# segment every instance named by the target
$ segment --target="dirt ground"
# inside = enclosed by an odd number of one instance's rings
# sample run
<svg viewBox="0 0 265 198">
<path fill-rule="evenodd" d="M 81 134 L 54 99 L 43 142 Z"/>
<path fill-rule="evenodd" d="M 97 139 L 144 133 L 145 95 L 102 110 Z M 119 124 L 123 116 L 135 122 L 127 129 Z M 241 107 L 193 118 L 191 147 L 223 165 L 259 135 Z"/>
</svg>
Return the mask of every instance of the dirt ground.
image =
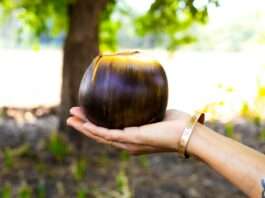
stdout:
<svg viewBox="0 0 265 198">
<path fill-rule="evenodd" d="M 195 198 L 199 197 L 204 198 L 234 198 L 247 197 L 203 163 L 195 159 L 183 159 L 179 157 L 175 153 L 167 154 L 156 154 L 142 157 L 130 156 L 126 153 L 118 151 L 110 147 L 99 145 L 85 138 L 83 146 L 78 149 L 70 141 L 63 138 L 64 142 L 60 148 L 69 148 L 69 152 L 62 153 L 62 158 L 59 158 L 50 148 L 51 141 L 50 137 L 51 131 L 55 130 L 58 123 L 57 118 L 52 115 L 43 117 L 32 123 L 20 125 L 11 119 L 1 119 L 0 126 L 0 193 L 4 193 L 4 186 L 11 186 L 11 197 L 22 197 L 21 194 L 27 192 L 29 197 L 88 197 L 105 198 L 112 197 L 161 198 Z M 260 138 L 260 130 L 264 129 L 264 123 L 259 125 L 241 119 L 233 122 L 233 138 L 255 148 L 264 153 L 265 153 L 265 141 Z M 221 133 L 225 133 L 226 128 L 224 124 L 217 122 L 206 123 Z M 6 154 L 9 149 L 11 153 L 19 153 L 18 148 L 22 148 L 25 143 L 30 144 L 29 148 L 19 154 L 11 156 L 11 161 Z M 81 160 L 85 161 L 84 166 L 79 166 L 78 163 Z"/>
</svg>

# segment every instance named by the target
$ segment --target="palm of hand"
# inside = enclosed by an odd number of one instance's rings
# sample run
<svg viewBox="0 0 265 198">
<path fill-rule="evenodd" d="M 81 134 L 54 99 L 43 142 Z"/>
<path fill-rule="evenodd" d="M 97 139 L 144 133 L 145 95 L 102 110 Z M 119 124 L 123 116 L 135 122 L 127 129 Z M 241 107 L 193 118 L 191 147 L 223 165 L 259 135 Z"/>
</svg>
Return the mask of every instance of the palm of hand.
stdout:
<svg viewBox="0 0 265 198">
<path fill-rule="evenodd" d="M 126 150 L 130 153 L 135 155 L 152 153 L 163 152 L 172 152 L 177 151 L 180 137 L 182 131 L 190 118 L 188 114 L 174 110 L 169 110 L 166 112 L 164 120 L 160 122 L 145 125 L 137 127 L 129 127 L 122 130 L 114 129 L 109 129 L 97 126 L 92 123 L 86 119 L 80 107 L 73 107 L 69 112 L 73 115 L 67 120 L 67 124 L 71 126 L 82 133 L 100 143 L 109 144 L 115 147 Z"/>
</svg>

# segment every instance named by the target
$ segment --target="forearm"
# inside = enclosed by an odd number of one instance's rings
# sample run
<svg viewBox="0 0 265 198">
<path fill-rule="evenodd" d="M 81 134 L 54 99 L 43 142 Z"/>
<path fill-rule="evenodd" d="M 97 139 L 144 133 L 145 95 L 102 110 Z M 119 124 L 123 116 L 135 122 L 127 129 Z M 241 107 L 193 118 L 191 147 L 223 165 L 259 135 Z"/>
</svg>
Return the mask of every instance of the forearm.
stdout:
<svg viewBox="0 0 265 198">
<path fill-rule="evenodd" d="M 231 139 L 221 135 L 206 127 L 199 124 L 197 124 L 191 137 L 188 147 L 188 152 L 197 157 L 214 169 L 220 174 L 226 178 L 232 183 L 248 195 L 248 196 L 253 197 L 263 198 L 262 195 L 263 188 L 261 183 L 263 178 L 265 178 L 265 156 L 258 152 Z"/>
</svg>

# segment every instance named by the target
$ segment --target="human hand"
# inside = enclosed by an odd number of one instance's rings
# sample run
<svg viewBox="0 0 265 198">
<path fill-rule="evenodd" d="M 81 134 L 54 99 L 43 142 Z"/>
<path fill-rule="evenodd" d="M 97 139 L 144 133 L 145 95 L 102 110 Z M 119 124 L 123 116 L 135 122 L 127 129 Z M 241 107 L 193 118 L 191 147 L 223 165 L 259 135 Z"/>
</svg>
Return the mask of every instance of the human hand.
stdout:
<svg viewBox="0 0 265 198">
<path fill-rule="evenodd" d="M 130 127 L 122 129 L 108 129 L 103 127 L 97 126 L 91 122 L 87 120 L 80 107 L 73 107 L 70 111 L 72 116 L 67 119 L 67 124 L 72 127 L 84 134 L 90 138 L 100 143 L 108 144 L 121 149 L 126 150 L 130 153 L 135 155 L 144 154 L 163 152 L 175 152 L 178 150 L 178 146 L 180 137 L 183 130 L 190 118 L 190 116 L 186 113 L 174 110 L 168 110 L 163 121 L 136 127 Z"/>
</svg>

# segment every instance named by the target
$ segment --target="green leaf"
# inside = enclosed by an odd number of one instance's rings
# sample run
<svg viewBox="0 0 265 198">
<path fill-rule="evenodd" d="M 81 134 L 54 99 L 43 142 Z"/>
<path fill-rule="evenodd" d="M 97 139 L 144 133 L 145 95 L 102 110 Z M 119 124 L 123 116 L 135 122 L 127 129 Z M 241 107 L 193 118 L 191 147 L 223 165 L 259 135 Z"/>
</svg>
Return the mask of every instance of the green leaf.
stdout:
<svg viewBox="0 0 265 198">
<path fill-rule="evenodd" d="M 72 166 L 72 173 L 74 177 L 77 181 L 79 181 L 85 178 L 87 169 L 87 161 L 84 159 L 80 159 L 76 161 L 75 161 Z"/>
<path fill-rule="evenodd" d="M 31 198 L 32 196 L 32 190 L 30 186 L 25 182 L 23 182 L 20 186 L 18 190 L 18 197 L 21 198 Z"/>
<path fill-rule="evenodd" d="M 63 137 L 64 136 L 59 135 L 58 132 L 55 132 L 51 133 L 50 137 L 47 143 L 47 146 L 48 150 L 50 153 L 56 160 L 61 161 L 67 157 L 70 152 L 70 146 Z"/>
<path fill-rule="evenodd" d="M 118 44 L 117 38 L 118 32 L 121 26 L 121 22 L 113 19 L 112 17 L 114 10 L 115 12 L 116 4 L 116 0 L 109 0 L 105 10 L 104 11 L 101 16 L 100 31 L 99 35 L 100 43 L 100 51 L 104 52 L 105 51 L 115 51 L 117 48 L 117 42 Z"/>
<path fill-rule="evenodd" d="M 1 187 L 0 192 L 0 197 L 5 198 L 11 198 L 12 196 L 12 188 L 10 184 L 8 183 L 6 183 Z"/>
<path fill-rule="evenodd" d="M 79 187 L 77 191 L 76 196 L 78 198 L 87 198 L 88 197 L 88 193 L 89 193 L 88 189 L 84 187 Z"/>
<path fill-rule="evenodd" d="M 68 7 L 72 1 L 68 0 L 22 0 L 18 1 L 12 0 L 4 0 L 0 2 L 0 7 L 3 11 L 2 15 L 5 16 L 11 16 L 11 15 L 15 16 L 19 23 L 18 29 L 20 33 L 19 37 L 24 34 L 30 35 L 28 39 L 31 41 L 39 40 L 42 34 L 52 36 L 56 36 L 63 32 L 67 32 L 68 22 Z M 3 17 L 3 21 L 6 17 Z M 22 38 L 25 40 L 27 38 Z"/>
<path fill-rule="evenodd" d="M 233 123 L 229 122 L 230 123 L 226 123 L 225 126 L 225 132 L 226 136 L 229 136 L 227 137 L 233 138 L 234 136 L 234 127 Z"/>
<path fill-rule="evenodd" d="M 195 35 L 191 34 L 192 27 L 197 24 L 206 24 L 208 17 L 208 5 L 211 4 L 217 6 L 219 1 L 215 0 L 209 0 L 208 3 L 197 8 L 194 4 L 195 0 L 155 0 L 151 5 L 148 11 L 143 16 L 134 16 L 132 10 L 126 5 L 126 1 L 108 0 L 108 3 L 105 9 L 101 14 L 99 31 L 100 49 L 102 51 L 112 51 L 116 50 L 118 41 L 117 36 L 121 26 L 124 21 L 120 19 L 122 17 L 126 17 L 126 20 L 134 21 L 135 31 L 139 37 L 152 36 L 156 40 L 155 44 L 160 45 L 169 49 L 172 50 L 181 45 L 195 41 Z M 67 34 L 69 25 L 69 7 L 76 2 L 72 0 L 2 0 L 0 3 L 1 14 L 3 20 L 7 18 L 6 16 L 15 16 L 19 23 L 18 28 L 19 32 L 18 41 L 32 44 L 43 35 L 54 37 L 61 34 Z M 115 18 L 114 15 L 116 13 L 120 18 Z"/>
<path fill-rule="evenodd" d="M 150 7 L 147 13 L 142 16 L 137 17 L 135 20 L 136 33 L 140 36 L 155 35 L 158 40 L 162 40 L 163 45 L 169 49 L 173 50 L 180 45 L 186 44 L 195 41 L 195 36 L 190 33 L 193 25 L 198 24 L 203 24 L 207 22 L 208 18 L 208 9 L 207 4 L 199 9 L 194 6 L 194 0 L 156 0 Z M 213 1 L 208 2 L 213 4 Z"/>
</svg>

